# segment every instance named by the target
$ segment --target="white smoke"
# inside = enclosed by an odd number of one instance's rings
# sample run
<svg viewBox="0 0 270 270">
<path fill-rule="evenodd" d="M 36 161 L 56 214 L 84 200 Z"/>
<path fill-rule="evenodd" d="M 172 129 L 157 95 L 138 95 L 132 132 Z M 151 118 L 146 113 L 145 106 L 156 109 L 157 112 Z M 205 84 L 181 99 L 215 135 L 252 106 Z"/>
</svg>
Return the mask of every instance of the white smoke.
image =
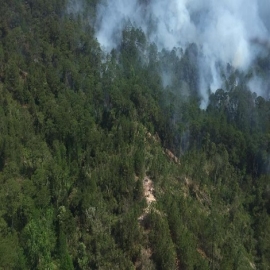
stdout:
<svg viewBox="0 0 270 270">
<path fill-rule="evenodd" d="M 121 40 L 121 32 L 127 22 L 131 22 L 136 27 L 140 27 L 147 35 L 150 41 L 156 43 L 159 49 L 171 49 L 175 47 L 180 47 L 184 48 L 191 43 L 196 43 L 201 52 L 199 62 L 200 72 L 200 93 L 206 105 L 208 98 L 208 89 L 214 91 L 221 86 L 221 80 L 217 66 L 229 64 L 233 67 L 243 71 L 247 69 L 258 53 L 258 49 L 250 40 L 257 38 L 263 40 L 269 39 L 270 25 L 270 0 L 264 0 L 188 0 L 120 0 L 108 1 L 104 0 L 98 7 L 96 26 L 97 38 L 101 45 L 107 50 L 109 50 L 117 46 Z"/>
<path fill-rule="evenodd" d="M 269 93 L 270 95 L 270 81 L 269 77 L 267 78 L 263 78 L 256 76 L 255 76 L 248 82 L 248 86 L 251 92 L 255 92 L 258 96 L 261 96 L 267 99 L 269 99 L 270 98 Z"/>
</svg>

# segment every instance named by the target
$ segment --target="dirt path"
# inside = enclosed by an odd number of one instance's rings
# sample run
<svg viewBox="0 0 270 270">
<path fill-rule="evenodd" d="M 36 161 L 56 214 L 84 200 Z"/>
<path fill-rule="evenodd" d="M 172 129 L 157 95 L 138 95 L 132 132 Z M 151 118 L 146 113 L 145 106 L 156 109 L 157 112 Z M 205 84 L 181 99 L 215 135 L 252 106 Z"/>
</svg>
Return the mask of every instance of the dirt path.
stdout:
<svg viewBox="0 0 270 270">
<path fill-rule="evenodd" d="M 142 221 L 149 212 L 150 210 L 150 206 L 154 201 L 155 203 L 156 199 L 154 193 L 154 185 L 152 180 L 147 176 L 146 175 L 143 181 L 143 184 L 144 196 L 146 200 L 147 204 L 147 206 L 144 210 L 142 215 L 137 219 L 140 221 Z"/>
<path fill-rule="evenodd" d="M 152 202 L 153 203 L 157 201 L 156 200 L 154 193 L 154 185 L 152 180 L 147 176 L 145 176 L 143 180 L 143 187 L 144 199 L 145 197 L 147 203 L 147 207 L 143 210 L 143 212 L 139 218 L 138 219 L 139 223 L 142 228 L 144 232 L 144 236 L 147 240 L 148 238 L 149 230 L 146 229 L 144 224 L 145 218 L 150 211 Z M 135 265 L 136 269 L 154 269 L 154 266 L 152 261 L 151 258 L 153 252 L 150 246 L 146 247 L 143 247 L 141 251 L 142 260 L 137 262 Z"/>
<path fill-rule="evenodd" d="M 157 200 L 156 199 L 154 195 L 154 187 L 153 182 L 150 178 L 146 176 L 143 181 L 144 195 L 144 196 L 146 200 L 148 205 L 149 205 L 153 202 Z"/>
</svg>

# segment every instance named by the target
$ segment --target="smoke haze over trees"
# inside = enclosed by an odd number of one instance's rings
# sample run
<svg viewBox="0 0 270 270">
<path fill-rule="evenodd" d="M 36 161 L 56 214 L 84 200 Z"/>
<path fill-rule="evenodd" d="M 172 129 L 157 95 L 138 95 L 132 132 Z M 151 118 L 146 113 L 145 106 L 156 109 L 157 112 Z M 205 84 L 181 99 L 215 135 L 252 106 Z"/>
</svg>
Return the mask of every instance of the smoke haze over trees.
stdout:
<svg viewBox="0 0 270 270">
<path fill-rule="evenodd" d="M 97 10 L 97 18 L 95 26 L 97 33 L 96 35 L 102 47 L 108 50 L 115 48 L 120 44 L 122 37 L 122 30 L 128 25 L 140 28 L 146 33 L 149 42 L 153 42 L 158 46 L 159 50 L 166 49 L 171 49 L 180 47 L 185 49 L 189 44 L 193 43 L 197 45 L 198 50 L 197 65 L 199 66 L 200 76 L 198 86 L 205 108 L 208 98 L 208 89 L 212 92 L 222 86 L 222 74 L 228 63 L 234 68 L 245 72 L 249 69 L 256 58 L 265 53 L 264 49 L 252 42 L 254 38 L 261 40 L 270 40 L 270 21 L 269 17 L 270 1 L 238 0 L 225 0 L 217 1 L 209 0 L 205 1 L 195 0 L 190 0 L 180 1 L 176 0 L 168 1 L 162 0 L 154 1 L 118 0 L 116 1 L 102 1 Z M 257 84 L 258 78 L 250 84 L 255 92 Z M 265 94 L 265 89 L 259 94 Z M 260 88 L 264 85 L 261 83 Z"/>
</svg>

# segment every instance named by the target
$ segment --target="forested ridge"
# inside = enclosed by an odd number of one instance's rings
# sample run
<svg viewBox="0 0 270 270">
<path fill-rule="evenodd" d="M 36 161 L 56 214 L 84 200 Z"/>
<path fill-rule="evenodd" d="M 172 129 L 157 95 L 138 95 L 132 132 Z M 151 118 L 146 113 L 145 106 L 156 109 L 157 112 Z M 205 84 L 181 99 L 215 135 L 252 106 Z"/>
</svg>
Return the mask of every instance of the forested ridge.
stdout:
<svg viewBox="0 0 270 270">
<path fill-rule="evenodd" d="M 199 74 L 195 59 L 199 49 L 192 43 L 185 49 L 159 50 L 155 44 L 149 43 L 142 30 L 129 25 L 123 30 L 121 44 L 109 53 L 103 50 L 95 37 L 95 32 L 91 23 L 94 19 L 98 0 L 84 0 L 81 11 L 75 10 L 67 0 L 2 0 L 0 11 L 0 269 L 222 269 L 270 269 L 270 101 L 249 91 L 247 83 L 254 70 L 263 77 L 270 73 L 270 53 L 256 60 L 253 69 L 244 73 L 234 69 L 229 64 L 224 74 L 224 87 L 209 95 L 209 104 L 205 110 L 200 109 L 201 98 L 197 91 Z M 153 180 L 155 200 L 147 207 L 143 184 L 144 179 Z M 170 77 L 170 84 L 164 83 L 164 78 Z"/>
</svg>

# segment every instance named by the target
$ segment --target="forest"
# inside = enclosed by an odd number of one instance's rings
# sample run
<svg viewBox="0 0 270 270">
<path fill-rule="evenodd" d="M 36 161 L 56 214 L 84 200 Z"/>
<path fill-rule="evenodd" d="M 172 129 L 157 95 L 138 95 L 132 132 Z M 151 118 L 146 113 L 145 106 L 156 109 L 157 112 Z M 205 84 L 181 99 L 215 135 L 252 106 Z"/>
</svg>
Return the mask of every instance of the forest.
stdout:
<svg viewBox="0 0 270 270">
<path fill-rule="evenodd" d="M 251 71 L 243 72 L 228 65 L 223 77 L 223 87 L 210 94 L 208 105 L 204 110 L 200 106 L 202 97 L 198 91 L 199 70 L 195 60 L 198 53 L 197 44 L 189 44 L 186 49 L 159 50 L 155 43 L 149 42 L 143 30 L 130 24 L 123 29 L 121 43 L 109 52 L 103 51 L 97 39 L 91 22 L 95 17 L 98 0 L 85 0 L 83 10 L 71 13 L 68 0 L 2 0 L 0 11 L 0 269 L 109 269 L 167 270 L 176 269 L 192 270 L 221 269 L 270 269 L 270 101 L 251 91 L 247 83 L 254 70 L 263 77 L 270 74 L 270 51 L 255 60 Z M 145 193 L 145 184 L 151 182 L 152 203 Z M 170 84 L 164 84 L 165 75 L 170 75 Z"/>
</svg>

